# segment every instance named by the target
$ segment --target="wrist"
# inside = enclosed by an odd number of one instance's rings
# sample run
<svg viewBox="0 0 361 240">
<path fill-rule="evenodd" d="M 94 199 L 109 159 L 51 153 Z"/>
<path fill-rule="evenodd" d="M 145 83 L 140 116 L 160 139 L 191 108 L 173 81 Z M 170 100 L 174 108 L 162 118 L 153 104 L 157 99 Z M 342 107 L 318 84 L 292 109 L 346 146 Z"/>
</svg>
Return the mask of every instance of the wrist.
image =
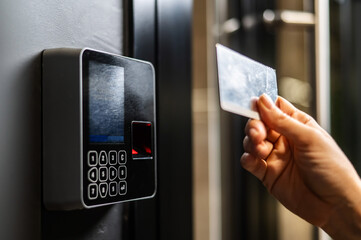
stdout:
<svg viewBox="0 0 361 240">
<path fill-rule="evenodd" d="M 328 220 L 324 226 L 320 227 L 326 232 L 334 239 L 360 239 L 361 233 L 361 181 L 359 180 L 357 184 L 350 195 L 344 199 L 338 204 L 334 206 L 333 210 L 330 214 Z"/>
</svg>

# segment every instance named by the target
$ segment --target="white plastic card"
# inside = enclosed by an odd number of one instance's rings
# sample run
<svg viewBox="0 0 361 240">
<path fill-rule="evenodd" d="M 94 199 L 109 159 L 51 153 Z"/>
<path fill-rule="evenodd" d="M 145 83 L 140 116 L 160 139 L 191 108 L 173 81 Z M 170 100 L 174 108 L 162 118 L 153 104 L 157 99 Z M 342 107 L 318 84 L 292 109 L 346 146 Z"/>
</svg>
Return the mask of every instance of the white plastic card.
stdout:
<svg viewBox="0 0 361 240">
<path fill-rule="evenodd" d="M 260 119 L 258 112 L 251 108 L 253 99 L 260 96 L 265 92 L 275 102 L 277 98 L 277 82 L 275 70 L 238 53 L 222 45 L 218 44 L 216 45 L 217 57 L 217 63 L 221 108 L 226 111 L 230 112 L 250 118 L 256 119 Z"/>
</svg>

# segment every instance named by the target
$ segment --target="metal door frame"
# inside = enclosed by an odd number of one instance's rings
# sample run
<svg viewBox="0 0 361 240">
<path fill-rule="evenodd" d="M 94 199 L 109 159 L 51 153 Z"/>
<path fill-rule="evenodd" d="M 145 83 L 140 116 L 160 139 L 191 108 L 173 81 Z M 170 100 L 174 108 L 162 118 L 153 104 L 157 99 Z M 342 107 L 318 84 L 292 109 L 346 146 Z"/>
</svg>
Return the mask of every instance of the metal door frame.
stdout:
<svg viewBox="0 0 361 240">
<path fill-rule="evenodd" d="M 129 56 L 152 62 L 156 70 L 157 114 L 158 130 L 157 128 L 158 147 L 157 151 L 158 155 L 158 182 L 157 193 L 154 199 L 130 203 L 129 208 L 129 225 L 130 229 L 129 239 L 193 239 L 192 206 L 192 150 L 191 119 L 191 32 L 192 0 L 128 0 L 125 5 L 126 13 L 126 27 L 127 33 L 125 37 Z"/>
</svg>

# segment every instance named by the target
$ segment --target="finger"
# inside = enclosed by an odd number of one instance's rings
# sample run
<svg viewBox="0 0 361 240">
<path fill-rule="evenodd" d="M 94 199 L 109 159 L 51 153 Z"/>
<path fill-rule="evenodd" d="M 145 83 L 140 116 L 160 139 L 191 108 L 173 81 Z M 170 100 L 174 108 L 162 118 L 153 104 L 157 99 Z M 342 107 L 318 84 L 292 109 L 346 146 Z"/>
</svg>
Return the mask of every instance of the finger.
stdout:
<svg viewBox="0 0 361 240">
<path fill-rule="evenodd" d="M 307 125 L 320 129 L 320 130 L 324 131 L 324 129 L 318 124 L 316 120 L 307 114 L 299 110 L 295 107 L 289 102 L 285 99 L 279 96 L 278 97 L 276 101 L 276 106 L 277 106 L 283 111 L 287 114 L 291 116 L 292 118 L 296 119 L 301 122 Z"/>
<path fill-rule="evenodd" d="M 280 135 L 279 133 L 269 128 L 267 130 L 267 137 L 266 139 L 270 142 L 274 144 L 279 139 Z"/>
<path fill-rule="evenodd" d="M 274 147 L 273 144 L 268 141 L 263 141 L 259 143 L 256 144 L 255 145 L 247 135 L 244 139 L 243 144 L 245 152 L 249 153 L 261 159 L 265 159 L 266 160 L 271 153 Z"/>
<path fill-rule="evenodd" d="M 249 137 L 247 136 L 246 135 L 243 141 L 243 147 L 245 152 L 250 153 L 252 152 L 252 146 L 251 148 L 252 143 Z"/>
<path fill-rule="evenodd" d="M 266 139 L 267 140 L 272 143 L 276 142 L 280 135 L 279 133 L 265 126 L 263 122 L 259 120 L 250 119 L 247 123 L 245 129 L 245 131 L 246 135 L 250 137 L 253 143 L 258 143 Z"/>
<path fill-rule="evenodd" d="M 280 97 L 277 104 L 282 108 L 282 110 L 274 104 L 270 98 L 264 94 L 259 98 L 258 107 L 260 115 L 262 120 L 268 127 L 292 140 L 299 140 L 306 141 L 308 136 L 309 128 L 305 123 L 298 120 L 299 119 L 305 120 L 305 115 L 300 111 L 295 108 L 290 104 L 286 104 L 285 105 L 286 101 Z M 296 114 L 298 119 L 292 118 Z"/>
<path fill-rule="evenodd" d="M 281 176 L 288 163 L 291 158 L 291 151 L 289 151 L 289 144 L 287 140 L 284 135 L 283 137 L 282 134 L 279 139 L 275 145 L 274 149 L 270 155 L 267 160 L 267 173 L 263 180 L 264 185 L 266 186 L 268 190 L 272 193 L 274 184 L 279 175 L 280 176 Z"/>
<path fill-rule="evenodd" d="M 256 143 L 254 144 L 261 142 L 266 139 L 267 135 L 267 131 L 266 127 L 262 121 L 258 120 L 250 119 L 247 123 L 245 129 L 245 131 L 246 135 L 250 137 L 253 143 Z"/>
<path fill-rule="evenodd" d="M 263 181 L 267 168 L 267 164 L 264 160 L 257 158 L 252 155 L 248 153 L 244 153 L 241 158 L 240 161 L 242 167 L 246 170 L 251 173 L 255 176 L 260 180 Z"/>
<path fill-rule="evenodd" d="M 285 99 L 279 96 L 276 101 L 275 105 L 285 113 L 295 119 L 305 124 L 311 121 L 313 119 L 309 115 L 299 110 L 295 107 L 289 102 Z"/>
</svg>

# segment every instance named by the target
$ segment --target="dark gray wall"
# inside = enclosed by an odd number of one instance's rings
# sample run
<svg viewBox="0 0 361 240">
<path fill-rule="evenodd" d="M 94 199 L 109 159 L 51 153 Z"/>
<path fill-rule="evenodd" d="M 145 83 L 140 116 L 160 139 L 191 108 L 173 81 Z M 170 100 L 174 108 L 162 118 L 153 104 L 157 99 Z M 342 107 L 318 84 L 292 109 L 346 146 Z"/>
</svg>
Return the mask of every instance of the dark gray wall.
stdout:
<svg viewBox="0 0 361 240">
<path fill-rule="evenodd" d="M 40 55 L 42 50 L 46 48 L 63 47 L 89 47 L 116 53 L 122 53 L 122 0 L 97 1 L 93 0 L 59 0 L 55 1 L 33 0 L 0 1 L 0 190 L 0 239 L 40 239 L 42 230 L 41 221 L 41 104 L 41 62 Z M 44 214 L 47 219 L 43 239 L 57 238 L 69 238 L 68 234 L 75 238 L 102 239 L 120 238 L 121 231 L 117 223 L 121 221 L 121 204 L 115 206 L 93 211 L 77 212 L 69 216 L 62 214 Z M 79 222 L 94 215 L 98 217 L 94 220 L 85 223 L 92 226 L 93 231 L 85 231 L 86 227 Z M 65 222 L 71 218 L 73 222 Z M 74 228 L 69 230 L 65 227 Z"/>
</svg>

